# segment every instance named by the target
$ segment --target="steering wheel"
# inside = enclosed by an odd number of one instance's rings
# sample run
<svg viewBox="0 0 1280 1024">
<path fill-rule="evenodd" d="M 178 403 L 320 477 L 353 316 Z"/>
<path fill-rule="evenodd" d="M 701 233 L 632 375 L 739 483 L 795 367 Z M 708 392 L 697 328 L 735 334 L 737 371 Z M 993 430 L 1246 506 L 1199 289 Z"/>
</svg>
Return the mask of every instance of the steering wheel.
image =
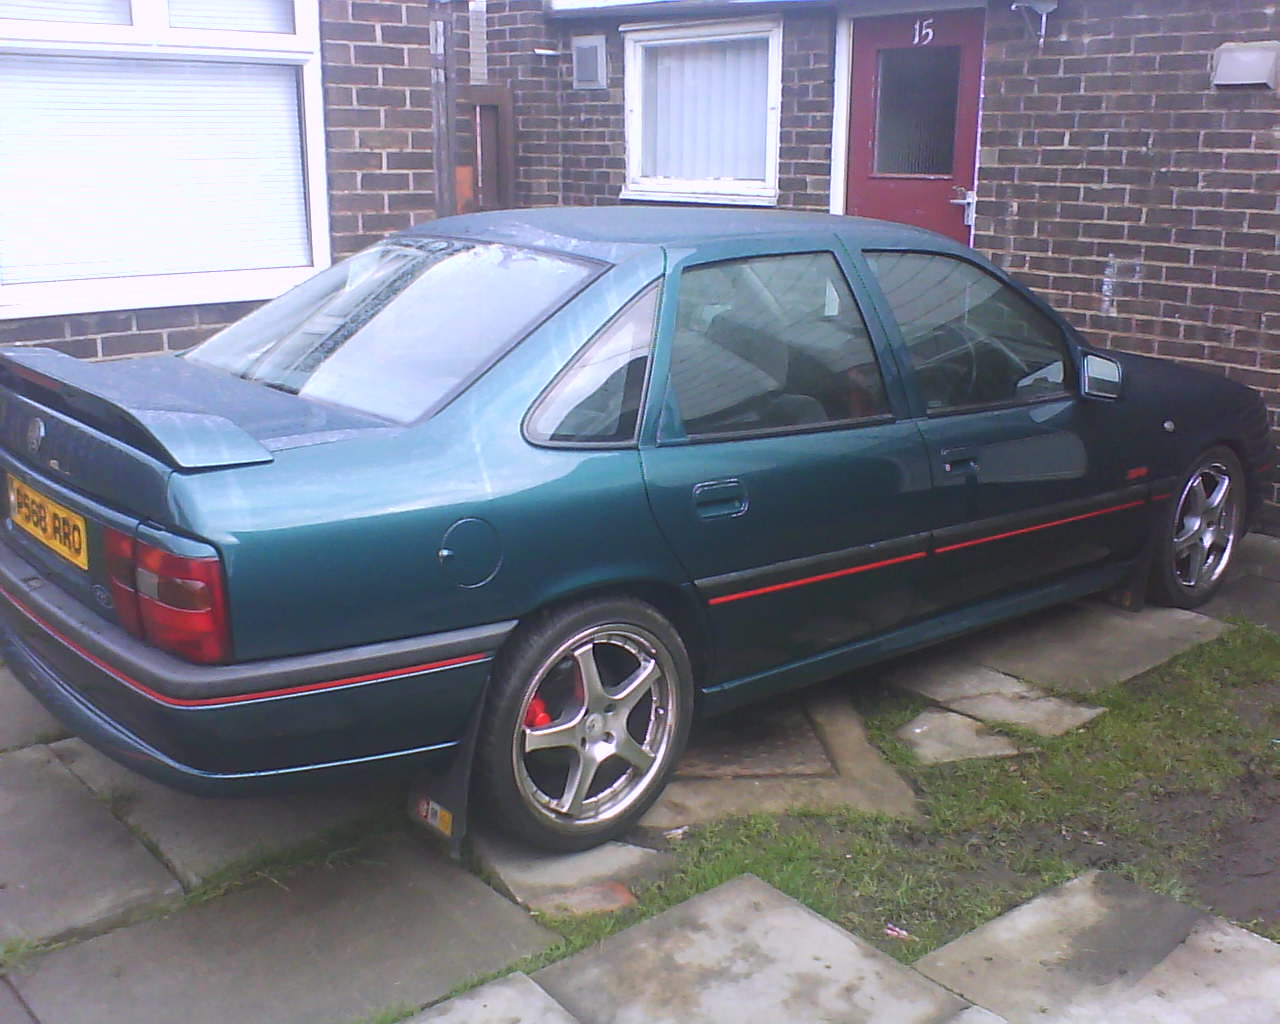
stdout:
<svg viewBox="0 0 1280 1024">
<path fill-rule="evenodd" d="M 932 348 L 943 351 L 928 360 L 916 365 L 917 374 L 924 377 L 932 377 L 945 387 L 947 395 L 953 399 L 948 404 L 958 406 L 968 404 L 976 389 L 978 370 L 977 340 L 971 331 L 963 325 L 949 323 L 938 326 L 927 337 Z"/>
</svg>

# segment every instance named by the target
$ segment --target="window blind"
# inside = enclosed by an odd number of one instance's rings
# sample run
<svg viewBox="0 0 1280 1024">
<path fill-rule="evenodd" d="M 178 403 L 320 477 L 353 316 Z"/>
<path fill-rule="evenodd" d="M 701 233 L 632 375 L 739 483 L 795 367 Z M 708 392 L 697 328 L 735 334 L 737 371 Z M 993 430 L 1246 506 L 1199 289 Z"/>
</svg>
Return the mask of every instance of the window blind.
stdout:
<svg viewBox="0 0 1280 1024">
<path fill-rule="evenodd" d="M 643 83 L 641 175 L 687 179 L 730 179 L 763 181 L 766 177 L 768 118 L 769 40 L 751 38 L 666 44 L 646 44 L 643 49 Z"/>
<path fill-rule="evenodd" d="M 294 33 L 293 0 L 172 0 L 168 0 L 170 25 L 175 28 L 215 29 L 219 30 Z"/>
<path fill-rule="evenodd" d="M 0 0 L 0 18 L 56 22 L 69 22 L 126 25 L 131 24 L 130 0 Z"/>
<path fill-rule="evenodd" d="M 244 63 L 0 55 L 0 284 L 302 266 L 310 264 L 297 74 L 292 67 Z"/>
</svg>

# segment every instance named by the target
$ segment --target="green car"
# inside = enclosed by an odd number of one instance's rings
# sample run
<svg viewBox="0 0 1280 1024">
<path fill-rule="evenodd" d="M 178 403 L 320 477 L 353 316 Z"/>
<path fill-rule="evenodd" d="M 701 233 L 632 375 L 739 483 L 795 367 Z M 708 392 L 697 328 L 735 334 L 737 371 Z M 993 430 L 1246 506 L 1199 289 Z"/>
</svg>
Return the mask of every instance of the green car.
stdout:
<svg viewBox="0 0 1280 1024">
<path fill-rule="evenodd" d="M 692 720 L 1061 601 L 1108 590 L 1190 608 L 1214 592 L 1257 508 L 1274 461 L 1266 411 L 1257 393 L 1224 378 L 1148 358 L 1093 351 L 1052 309 L 970 250 L 928 232 L 874 221 L 781 212 L 618 207 L 513 211 L 448 218 L 387 239 L 321 273 L 183 355 L 91 364 L 38 348 L 0 354 L 0 436 L 7 503 L 0 557 L 0 621 L 7 664 L 68 727 L 117 760 L 170 785 L 202 793 L 258 792 L 390 766 L 418 767 L 474 756 L 474 790 L 493 819 L 526 840 L 556 849 L 584 848 L 625 831 L 657 797 L 679 758 Z"/>
</svg>

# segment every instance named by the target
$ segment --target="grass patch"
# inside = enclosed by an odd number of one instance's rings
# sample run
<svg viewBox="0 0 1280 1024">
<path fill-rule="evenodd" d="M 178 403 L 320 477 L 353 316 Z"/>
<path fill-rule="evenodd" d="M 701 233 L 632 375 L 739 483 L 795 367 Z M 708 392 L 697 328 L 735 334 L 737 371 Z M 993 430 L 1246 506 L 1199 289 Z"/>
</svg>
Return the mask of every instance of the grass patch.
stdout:
<svg viewBox="0 0 1280 1024">
<path fill-rule="evenodd" d="M 854 812 L 795 812 L 733 819 L 693 831 L 676 847 L 677 871 L 637 892 L 638 904 L 621 912 L 576 918 L 541 918 L 563 938 L 555 948 L 514 968 L 532 971 L 747 871 L 907 963 L 1089 867 L 1105 869 L 1175 898 L 1194 901 L 1196 876 L 1225 824 L 1247 807 L 1251 779 L 1276 779 L 1280 753 L 1272 728 L 1237 712 L 1239 702 L 1280 680 L 1280 637 L 1254 626 L 1240 624 L 1220 637 L 1130 682 L 1089 696 L 1108 712 L 1077 732 L 1048 740 L 1014 727 L 1008 730 L 1029 753 L 1010 759 L 985 759 L 934 766 L 921 766 L 892 733 L 926 706 L 918 699 L 872 685 L 852 692 L 874 742 L 911 781 L 920 797 L 923 820 L 910 822 Z M 1259 933 L 1275 938 L 1278 927 L 1252 922 Z M 888 924 L 907 932 L 910 939 L 885 934 Z"/>
<path fill-rule="evenodd" d="M 0 975 L 14 970 L 33 958 L 63 947 L 66 942 L 42 942 L 24 938 L 15 938 L 0 943 Z"/>
</svg>

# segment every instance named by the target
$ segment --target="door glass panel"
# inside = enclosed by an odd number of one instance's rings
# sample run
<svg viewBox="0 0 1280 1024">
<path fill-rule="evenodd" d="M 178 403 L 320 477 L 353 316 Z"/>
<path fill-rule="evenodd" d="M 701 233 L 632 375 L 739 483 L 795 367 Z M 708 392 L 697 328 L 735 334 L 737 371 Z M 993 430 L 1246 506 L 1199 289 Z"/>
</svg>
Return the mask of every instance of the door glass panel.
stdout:
<svg viewBox="0 0 1280 1024">
<path fill-rule="evenodd" d="M 670 374 L 671 387 L 687 436 L 721 435 L 791 427 L 803 428 L 857 420 L 889 412 L 881 376 L 862 315 L 832 254 L 823 252 L 751 258 L 694 267 L 682 275 Z"/>
<path fill-rule="evenodd" d="M 875 133 L 875 172 L 883 174 L 930 175 L 951 175 L 953 167 L 961 49 L 957 46 L 922 46 L 909 48 L 880 50 L 878 55 L 877 110 Z"/>
<path fill-rule="evenodd" d="M 1009 286 L 968 261 L 944 255 L 907 252 L 869 252 L 866 256 L 897 320 L 922 396 L 930 413 L 1034 400 L 1066 393 L 1066 347 L 1060 328 Z"/>
</svg>

